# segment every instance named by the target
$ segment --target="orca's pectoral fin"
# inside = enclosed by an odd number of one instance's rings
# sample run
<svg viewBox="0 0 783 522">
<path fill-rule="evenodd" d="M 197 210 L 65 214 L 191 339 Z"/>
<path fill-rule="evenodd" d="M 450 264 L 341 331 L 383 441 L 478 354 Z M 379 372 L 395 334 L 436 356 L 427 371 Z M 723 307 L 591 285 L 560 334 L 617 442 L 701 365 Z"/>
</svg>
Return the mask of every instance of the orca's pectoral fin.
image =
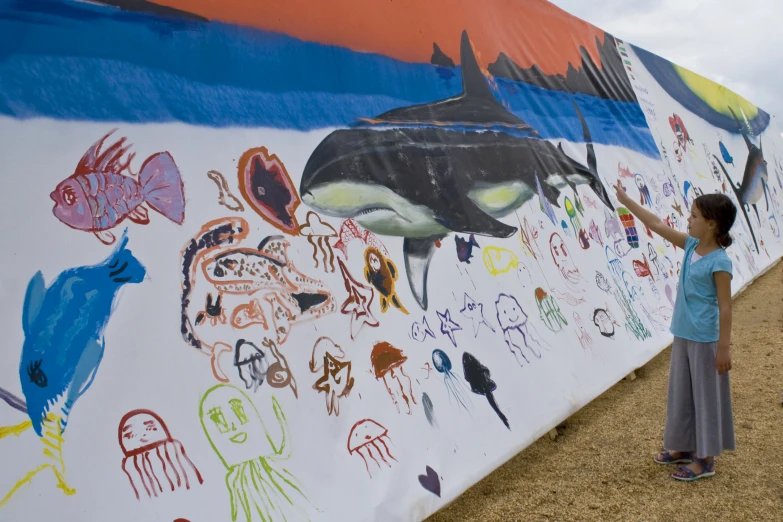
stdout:
<svg viewBox="0 0 783 522">
<path fill-rule="evenodd" d="M 403 244 L 403 252 L 407 275 L 410 288 L 418 304 L 423 310 L 427 310 L 428 301 L 427 294 L 427 281 L 429 265 L 432 257 L 436 249 L 436 242 L 440 241 L 446 235 L 440 235 L 423 238 L 405 238 Z"/>
<path fill-rule="evenodd" d="M 449 215 L 439 215 L 434 218 L 438 223 L 452 231 L 470 234 L 474 234 L 502 238 L 507 238 L 513 235 L 517 230 L 517 228 L 503 223 L 492 217 L 481 209 L 476 204 L 471 198 L 461 198 L 456 209 L 451 209 Z"/>
</svg>

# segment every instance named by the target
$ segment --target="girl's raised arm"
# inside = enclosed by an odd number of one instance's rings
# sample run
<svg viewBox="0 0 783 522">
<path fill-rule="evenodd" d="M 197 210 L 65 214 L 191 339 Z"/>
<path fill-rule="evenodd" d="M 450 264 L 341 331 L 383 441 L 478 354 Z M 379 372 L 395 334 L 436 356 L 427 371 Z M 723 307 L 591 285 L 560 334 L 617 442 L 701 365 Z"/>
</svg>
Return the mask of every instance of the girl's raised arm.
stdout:
<svg viewBox="0 0 783 522">
<path fill-rule="evenodd" d="M 680 232 L 668 226 L 657 216 L 651 212 L 645 209 L 639 204 L 632 200 L 625 191 L 618 180 L 617 185 L 614 185 L 618 201 L 626 207 L 635 216 L 639 219 L 653 231 L 676 246 L 684 249 L 686 240 L 688 236 L 686 233 Z"/>
</svg>

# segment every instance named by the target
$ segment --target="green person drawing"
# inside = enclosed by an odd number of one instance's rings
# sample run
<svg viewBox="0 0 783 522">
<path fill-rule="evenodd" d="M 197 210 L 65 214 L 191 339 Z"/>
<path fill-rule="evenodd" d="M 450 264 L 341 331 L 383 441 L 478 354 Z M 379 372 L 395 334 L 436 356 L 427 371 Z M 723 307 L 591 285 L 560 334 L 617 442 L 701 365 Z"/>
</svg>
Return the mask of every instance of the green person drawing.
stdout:
<svg viewBox="0 0 783 522">
<path fill-rule="evenodd" d="M 266 522 L 310 519 L 307 513 L 301 506 L 302 502 L 310 504 L 296 478 L 286 470 L 278 467 L 277 462 L 290 457 L 289 432 L 284 413 L 276 398 L 272 397 L 272 407 L 282 433 L 282 440 L 278 446 L 274 442 L 254 404 L 244 392 L 232 385 L 220 384 L 208 389 L 200 404 L 200 420 L 205 433 L 212 447 L 228 471 L 225 481 L 231 498 L 231 519 L 236 522 L 240 507 L 244 513 L 246 521 L 260 520 Z"/>
</svg>

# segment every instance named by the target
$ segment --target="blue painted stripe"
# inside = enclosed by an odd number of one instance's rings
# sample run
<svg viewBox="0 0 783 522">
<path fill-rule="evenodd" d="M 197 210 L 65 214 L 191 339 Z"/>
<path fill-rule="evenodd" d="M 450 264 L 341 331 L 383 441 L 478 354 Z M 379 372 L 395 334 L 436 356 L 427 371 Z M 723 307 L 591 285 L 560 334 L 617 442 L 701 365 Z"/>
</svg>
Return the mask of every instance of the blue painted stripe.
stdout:
<svg viewBox="0 0 783 522">
<path fill-rule="evenodd" d="M 458 94 L 461 90 L 460 68 L 446 69 L 427 64 L 402 62 L 385 56 L 298 40 L 289 36 L 215 22 L 206 23 L 169 19 L 65 0 L 0 0 L 0 113 L 18 118 L 47 117 L 70 120 L 145 122 L 177 122 L 218 127 L 243 126 L 304 130 L 351 125 L 397 107 L 434 101 Z M 583 140 L 581 125 L 573 109 L 572 98 L 578 102 L 596 143 L 623 146 L 657 158 L 658 152 L 639 105 L 550 91 L 520 83 L 498 79 L 498 98 L 546 139 Z"/>
</svg>

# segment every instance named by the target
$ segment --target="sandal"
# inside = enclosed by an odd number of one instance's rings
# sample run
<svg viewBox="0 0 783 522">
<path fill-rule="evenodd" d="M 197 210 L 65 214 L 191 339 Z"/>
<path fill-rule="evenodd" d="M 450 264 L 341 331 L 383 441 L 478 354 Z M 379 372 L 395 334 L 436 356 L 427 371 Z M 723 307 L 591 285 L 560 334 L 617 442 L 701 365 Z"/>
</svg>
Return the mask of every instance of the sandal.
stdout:
<svg viewBox="0 0 783 522">
<path fill-rule="evenodd" d="M 663 464 L 666 465 L 682 463 L 688 464 L 693 462 L 690 452 L 675 452 L 681 454 L 680 458 L 674 459 L 670 451 L 664 449 L 660 454 L 654 457 L 654 461 L 659 464 Z"/>
<path fill-rule="evenodd" d="M 714 469 L 715 459 L 714 459 L 709 463 L 704 459 L 694 459 L 694 462 L 698 462 L 702 466 L 702 471 L 698 474 L 692 470 L 683 466 L 679 467 L 672 475 L 673 479 L 684 481 L 694 481 L 702 478 L 706 478 L 715 475 Z"/>
</svg>

